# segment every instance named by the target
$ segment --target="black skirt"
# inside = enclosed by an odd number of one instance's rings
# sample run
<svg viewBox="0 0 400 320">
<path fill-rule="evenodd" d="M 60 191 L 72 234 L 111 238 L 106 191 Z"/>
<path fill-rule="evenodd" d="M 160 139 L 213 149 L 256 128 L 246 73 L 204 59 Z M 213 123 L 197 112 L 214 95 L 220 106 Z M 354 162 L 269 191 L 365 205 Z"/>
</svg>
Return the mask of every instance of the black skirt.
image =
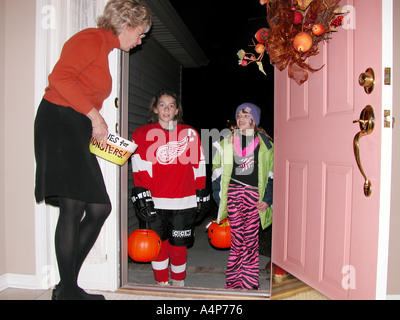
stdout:
<svg viewBox="0 0 400 320">
<path fill-rule="evenodd" d="M 34 137 L 36 164 L 35 196 L 38 203 L 44 201 L 48 204 L 59 206 L 59 196 L 89 203 L 110 204 L 101 170 L 95 155 L 88 150 L 92 132 L 91 122 L 89 118 L 69 107 L 60 106 L 43 99 L 37 111 L 34 128 Z"/>
</svg>

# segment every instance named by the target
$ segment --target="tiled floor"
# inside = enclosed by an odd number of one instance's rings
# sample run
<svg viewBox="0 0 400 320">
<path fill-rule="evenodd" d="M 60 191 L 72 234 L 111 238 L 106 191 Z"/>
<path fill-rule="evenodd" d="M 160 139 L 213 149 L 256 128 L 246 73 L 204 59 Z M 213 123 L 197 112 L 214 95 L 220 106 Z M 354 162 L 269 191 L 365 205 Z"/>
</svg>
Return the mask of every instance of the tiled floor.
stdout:
<svg viewBox="0 0 400 320">
<path fill-rule="evenodd" d="M 0 300 L 51 300 L 51 290 L 28 290 L 22 289 L 8 288 L 0 292 Z M 107 300 L 199 300 L 213 300 L 213 297 L 204 296 L 195 298 L 186 297 L 169 295 L 158 295 L 154 296 L 148 295 L 142 295 L 134 294 L 103 292 Z M 299 293 L 294 292 L 292 295 L 286 295 L 272 300 L 327 300 L 326 297 L 314 290 L 306 290 Z M 100 291 L 95 293 L 101 293 Z"/>
<path fill-rule="evenodd" d="M 8 288 L 0 292 L 0 300 L 50 300 L 51 298 L 51 290 L 29 290 L 12 288 Z"/>
<path fill-rule="evenodd" d="M 188 260 L 188 264 L 187 287 L 217 288 L 223 288 L 225 283 L 225 269 L 229 251 L 225 250 L 218 251 L 212 248 L 208 241 L 206 230 L 204 226 L 199 226 L 196 235 L 195 245 L 189 249 Z M 52 290 L 25 290 L 12 288 L 8 288 L 0 292 L 0 300 L 50 300 L 51 296 Z M 129 268 L 129 282 L 135 284 L 154 284 L 154 278 L 150 265 L 141 265 L 142 269 L 147 266 L 150 270 L 140 270 L 136 267 Z M 143 295 L 134 293 L 129 295 L 118 293 L 106 292 L 106 300 L 161 300 L 159 299 L 170 300 L 172 297 L 167 294 L 165 296 L 159 295 L 155 296 Z M 269 281 L 265 280 L 266 277 L 263 273 L 260 278 L 261 282 L 261 289 L 269 292 Z M 260 269 L 264 267 L 270 259 L 264 256 L 260 256 Z M 224 272 L 217 272 L 220 268 Z"/>
<path fill-rule="evenodd" d="M 22 289 L 8 288 L 0 292 L 0 300 L 51 300 L 52 290 L 30 290 Z M 91 291 L 87 291 L 90 293 L 103 294 L 106 298 L 106 300 L 183 300 L 193 300 L 190 298 L 175 297 L 170 295 L 158 295 L 154 296 L 146 294 L 133 294 L 119 293 L 109 292 Z"/>
</svg>

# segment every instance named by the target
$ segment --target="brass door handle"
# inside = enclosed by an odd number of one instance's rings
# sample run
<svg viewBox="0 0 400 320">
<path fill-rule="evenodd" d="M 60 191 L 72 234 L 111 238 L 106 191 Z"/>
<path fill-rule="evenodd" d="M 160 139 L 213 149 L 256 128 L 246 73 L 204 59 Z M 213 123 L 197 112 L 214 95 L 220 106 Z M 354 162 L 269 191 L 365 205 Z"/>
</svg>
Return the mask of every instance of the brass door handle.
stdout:
<svg viewBox="0 0 400 320">
<path fill-rule="evenodd" d="M 359 148 L 359 141 L 362 137 L 370 134 L 373 132 L 375 124 L 375 117 L 373 107 L 369 105 L 362 110 L 360 117 L 361 118 L 352 122 L 354 123 L 359 123 L 361 131 L 354 136 L 354 151 L 357 164 L 365 180 L 364 185 L 364 194 L 367 198 L 371 195 L 372 191 L 372 183 L 367 177 L 363 169 L 361 162 Z"/>
</svg>

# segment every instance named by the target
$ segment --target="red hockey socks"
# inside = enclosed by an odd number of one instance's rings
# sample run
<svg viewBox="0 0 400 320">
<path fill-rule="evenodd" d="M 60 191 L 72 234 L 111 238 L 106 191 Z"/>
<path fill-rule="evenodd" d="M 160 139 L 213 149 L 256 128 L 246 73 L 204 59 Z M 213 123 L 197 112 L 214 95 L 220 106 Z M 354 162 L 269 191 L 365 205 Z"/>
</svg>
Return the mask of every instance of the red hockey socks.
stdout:
<svg viewBox="0 0 400 320">
<path fill-rule="evenodd" d="M 169 254 L 171 266 L 171 278 L 175 280 L 184 280 L 186 276 L 187 249 L 186 246 L 181 247 L 173 246 L 169 243 Z"/>
<path fill-rule="evenodd" d="M 171 265 L 171 278 L 175 280 L 184 280 L 186 276 L 187 249 L 186 247 L 179 247 L 171 245 L 168 240 L 163 241 L 160 253 L 156 260 L 152 261 L 152 266 L 155 279 L 158 282 L 168 282 L 169 278 L 169 272 L 168 268 L 170 262 Z"/>
<path fill-rule="evenodd" d="M 161 250 L 158 257 L 157 256 L 156 260 L 152 261 L 152 266 L 155 279 L 158 282 L 168 282 L 169 278 L 169 272 L 168 268 L 169 262 L 169 258 L 168 254 L 169 244 L 168 240 L 166 240 L 162 242 Z"/>
</svg>

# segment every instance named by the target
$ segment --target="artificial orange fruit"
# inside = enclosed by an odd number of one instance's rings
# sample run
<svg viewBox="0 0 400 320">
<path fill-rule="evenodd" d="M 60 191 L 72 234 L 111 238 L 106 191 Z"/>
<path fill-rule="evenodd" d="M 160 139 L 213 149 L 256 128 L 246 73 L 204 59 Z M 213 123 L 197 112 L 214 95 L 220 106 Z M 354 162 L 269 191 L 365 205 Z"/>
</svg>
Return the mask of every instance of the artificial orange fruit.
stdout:
<svg viewBox="0 0 400 320">
<path fill-rule="evenodd" d="M 312 30 L 313 34 L 318 36 L 322 34 L 324 31 L 324 27 L 320 24 L 315 24 L 312 26 Z"/>
<path fill-rule="evenodd" d="M 255 51 L 260 54 L 264 52 L 265 50 L 265 46 L 262 44 L 257 44 L 255 48 Z"/>
<path fill-rule="evenodd" d="M 295 38 L 294 37 L 293 45 L 296 51 L 301 52 L 307 52 L 312 46 L 312 38 L 309 34 L 305 32 L 300 32 L 302 33 L 297 34 Z"/>
</svg>

